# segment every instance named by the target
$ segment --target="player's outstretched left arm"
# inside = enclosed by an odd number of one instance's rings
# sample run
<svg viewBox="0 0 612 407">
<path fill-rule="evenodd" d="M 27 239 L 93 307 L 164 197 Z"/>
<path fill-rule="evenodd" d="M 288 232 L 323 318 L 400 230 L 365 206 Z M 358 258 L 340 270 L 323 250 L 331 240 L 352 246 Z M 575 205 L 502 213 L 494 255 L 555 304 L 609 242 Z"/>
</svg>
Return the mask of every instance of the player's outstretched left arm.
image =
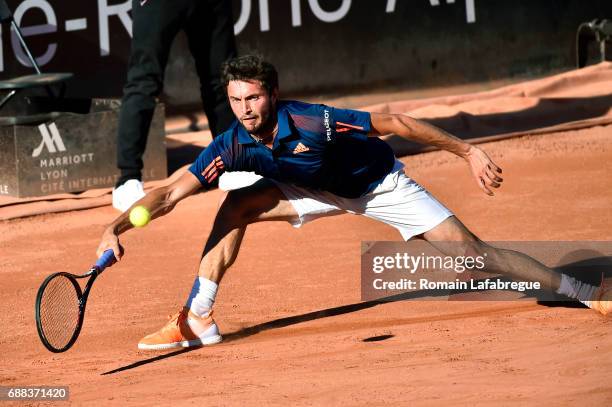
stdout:
<svg viewBox="0 0 612 407">
<path fill-rule="evenodd" d="M 405 115 L 395 114 L 371 113 L 371 135 L 377 136 L 391 134 L 395 134 L 411 141 L 434 146 L 453 153 L 465 159 L 468 163 L 473 176 L 481 190 L 492 197 L 494 188 L 499 188 L 503 180 L 500 175 L 502 172 L 501 168 L 494 163 L 483 150 L 460 139 L 439 128 L 417 119 Z"/>
<path fill-rule="evenodd" d="M 118 261 L 122 257 L 123 251 L 119 241 L 119 235 L 133 227 L 129 219 L 129 214 L 131 209 L 137 206 L 143 206 L 149 211 L 152 219 L 162 216 L 170 212 L 178 202 L 200 189 L 202 185 L 198 179 L 189 171 L 188 171 L 174 182 L 167 186 L 157 188 L 149 192 L 141 199 L 132 205 L 132 207 L 126 211 L 109 224 L 103 233 L 102 238 L 97 250 L 98 258 L 108 249 L 112 249 Z"/>
</svg>

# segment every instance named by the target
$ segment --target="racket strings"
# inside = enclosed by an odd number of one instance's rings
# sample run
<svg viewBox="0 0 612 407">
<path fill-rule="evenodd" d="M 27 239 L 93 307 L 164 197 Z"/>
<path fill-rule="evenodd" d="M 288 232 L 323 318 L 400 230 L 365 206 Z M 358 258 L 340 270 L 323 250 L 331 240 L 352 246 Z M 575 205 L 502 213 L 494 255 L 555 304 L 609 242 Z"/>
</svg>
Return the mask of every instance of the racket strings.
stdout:
<svg viewBox="0 0 612 407">
<path fill-rule="evenodd" d="M 59 350 L 65 347 L 70 341 L 79 323 L 79 294 L 72 282 L 69 278 L 63 275 L 58 275 L 49 282 L 43 293 L 40 304 L 40 319 L 45 338 L 52 347 Z"/>
</svg>

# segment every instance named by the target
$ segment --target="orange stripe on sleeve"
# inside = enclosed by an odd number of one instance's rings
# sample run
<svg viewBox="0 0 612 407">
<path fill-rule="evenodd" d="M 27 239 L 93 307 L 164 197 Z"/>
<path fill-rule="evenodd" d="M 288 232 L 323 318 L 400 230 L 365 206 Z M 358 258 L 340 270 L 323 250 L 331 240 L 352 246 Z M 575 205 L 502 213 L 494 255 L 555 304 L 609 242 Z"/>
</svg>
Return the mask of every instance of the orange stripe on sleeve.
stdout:
<svg viewBox="0 0 612 407">
<path fill-rule="evenodd" d="M 201 174 L 202 176 L 206 176 L 206 174 L 215 164 L 216 159 L 214 160 L 212 160 L 207 167 L 203 170 Z"/>
<path fill-rule="evenodd" d="M 340 126 L 349 128 L 359 130 L 364 130 L 364 128 L 360 126 L 357 126 L 341 122 L 337 121 L 336 124 L 337 127 Z M 337 129 L 337 131 L 341 131 L 339 130 Z"/>
<path fill-rule="evenodd" d="M 217 177 L 219 172 L 218 171 L 216 167 L 213 167 L 212 171 L 209 172 L 205 177 L 207 181 L 209 183 Z"/>
<path fill-rule="evenodd" d="M 220 156 L 217 156 L 207 167 L 201 174 L 203 176 L 207 179 L 211 176 L 213 172 L 217 172 L 217 176 L 218 174 L 218 169 L 225 169 L 224 164 Z"/>
<path fill-rule="evenodd" d="M 219 173 L 215 171 L 215 172 L 211 174 L 210 178 L 207 178 L 207 182 L 210 183 L 211 183 L 218 177 Z"/>
</svg>

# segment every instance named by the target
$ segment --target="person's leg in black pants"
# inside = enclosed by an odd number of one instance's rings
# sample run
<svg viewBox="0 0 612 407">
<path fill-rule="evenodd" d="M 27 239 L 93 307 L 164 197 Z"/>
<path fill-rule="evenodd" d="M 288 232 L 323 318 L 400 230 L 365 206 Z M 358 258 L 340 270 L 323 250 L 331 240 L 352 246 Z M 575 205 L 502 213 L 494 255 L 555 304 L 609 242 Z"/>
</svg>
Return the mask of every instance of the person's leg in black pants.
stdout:
<svg viewBox="0 0 612 407">
<path fill-rule="evenodd" d="M 200 80 L 203 108 L 208 119 L 209 126 L 213 136 L 220 134 L 229 127 L 235 118 L 229 106 L 225 89 L 221 81 L 221 64 L 227 60 L 236 56 L 236 50 L 233 27 L 233 21 L 231 1 L 227 0 L 201 0 L 193 2 L 188 14 L 185 30 L 188 38 L 190 50 L 195 60 L 196 69 Z"/>
<path fill-rule="evenodd" d="M 132 1 L 133 34 L 127 80 L 124 90 L 120 114 L 118 136 L 117 163 L 122 175 L 116 184 L 119 186 L 129 179 L 141 180 L 141 171 L 143 167 L 142 157 L 146 147 L 147 138 L 157 97 L 161 93 L 163 86 L 164 72 L 172 42 L 184 22 L 188 0 L 164 0 L 146 1 L 142 7 L 140 0 Z"/>
</svg>

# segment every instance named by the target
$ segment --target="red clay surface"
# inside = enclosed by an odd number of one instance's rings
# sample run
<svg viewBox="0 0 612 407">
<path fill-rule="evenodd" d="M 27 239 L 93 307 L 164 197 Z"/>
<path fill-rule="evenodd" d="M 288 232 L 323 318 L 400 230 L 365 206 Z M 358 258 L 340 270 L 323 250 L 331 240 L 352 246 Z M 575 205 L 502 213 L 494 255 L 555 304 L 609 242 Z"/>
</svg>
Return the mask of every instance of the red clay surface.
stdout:
<svg viewBox="0 0 612 407">
<path fill-rule="evenodd" d="M 51 354 L 39 343 L 33 318 L 36 290 L 46 275 L 59 270 L 82 272 L 93 262 L 101 231 L 117 213 L 108 207 L 1 222 L 0 247 L 1 311 L 0 316 L 0 386 L 70 385 L 71 402 L 119 405 L 451 405 L 455 406 L 502 405 L 612 406 L 612 321 L 584 308 L 548 307 L 531 302 L 448 302 L 414 301 L 375 305 L 360 303 L 360 241 L 400 239 L 395 230 L 362 217 L 347 215 L 319 220 L 297 231 L 284 222 L 250 225 L 238 260 L 223 281 L 216 305 L 216 317 L 226 341 L 218 345 L 186 352 L 147 353 L 136 350 L 138 339 L 156 329 L 182 305 L 191 286 L 199 256 L 215 212 L 219 190 L 187 198 L 174 212 L 143 229 L 126 232 L 121 239 L 127 251 L 123 261 L 100 276 L 90 297 L 85 325 L 77 344 L 65 354 Z M 483 146 L 504 170 L 505 184 L 493 199 L 479 192 L 461 160 L 441 151 L 405 158 L 408 173 L 428 188 L 484 240 L 612 240 L 612 143 L 610 126 L 489 143 Z M 365 343 L 363 339 L 390 334 L 387 340 Z"/>
</svg>

